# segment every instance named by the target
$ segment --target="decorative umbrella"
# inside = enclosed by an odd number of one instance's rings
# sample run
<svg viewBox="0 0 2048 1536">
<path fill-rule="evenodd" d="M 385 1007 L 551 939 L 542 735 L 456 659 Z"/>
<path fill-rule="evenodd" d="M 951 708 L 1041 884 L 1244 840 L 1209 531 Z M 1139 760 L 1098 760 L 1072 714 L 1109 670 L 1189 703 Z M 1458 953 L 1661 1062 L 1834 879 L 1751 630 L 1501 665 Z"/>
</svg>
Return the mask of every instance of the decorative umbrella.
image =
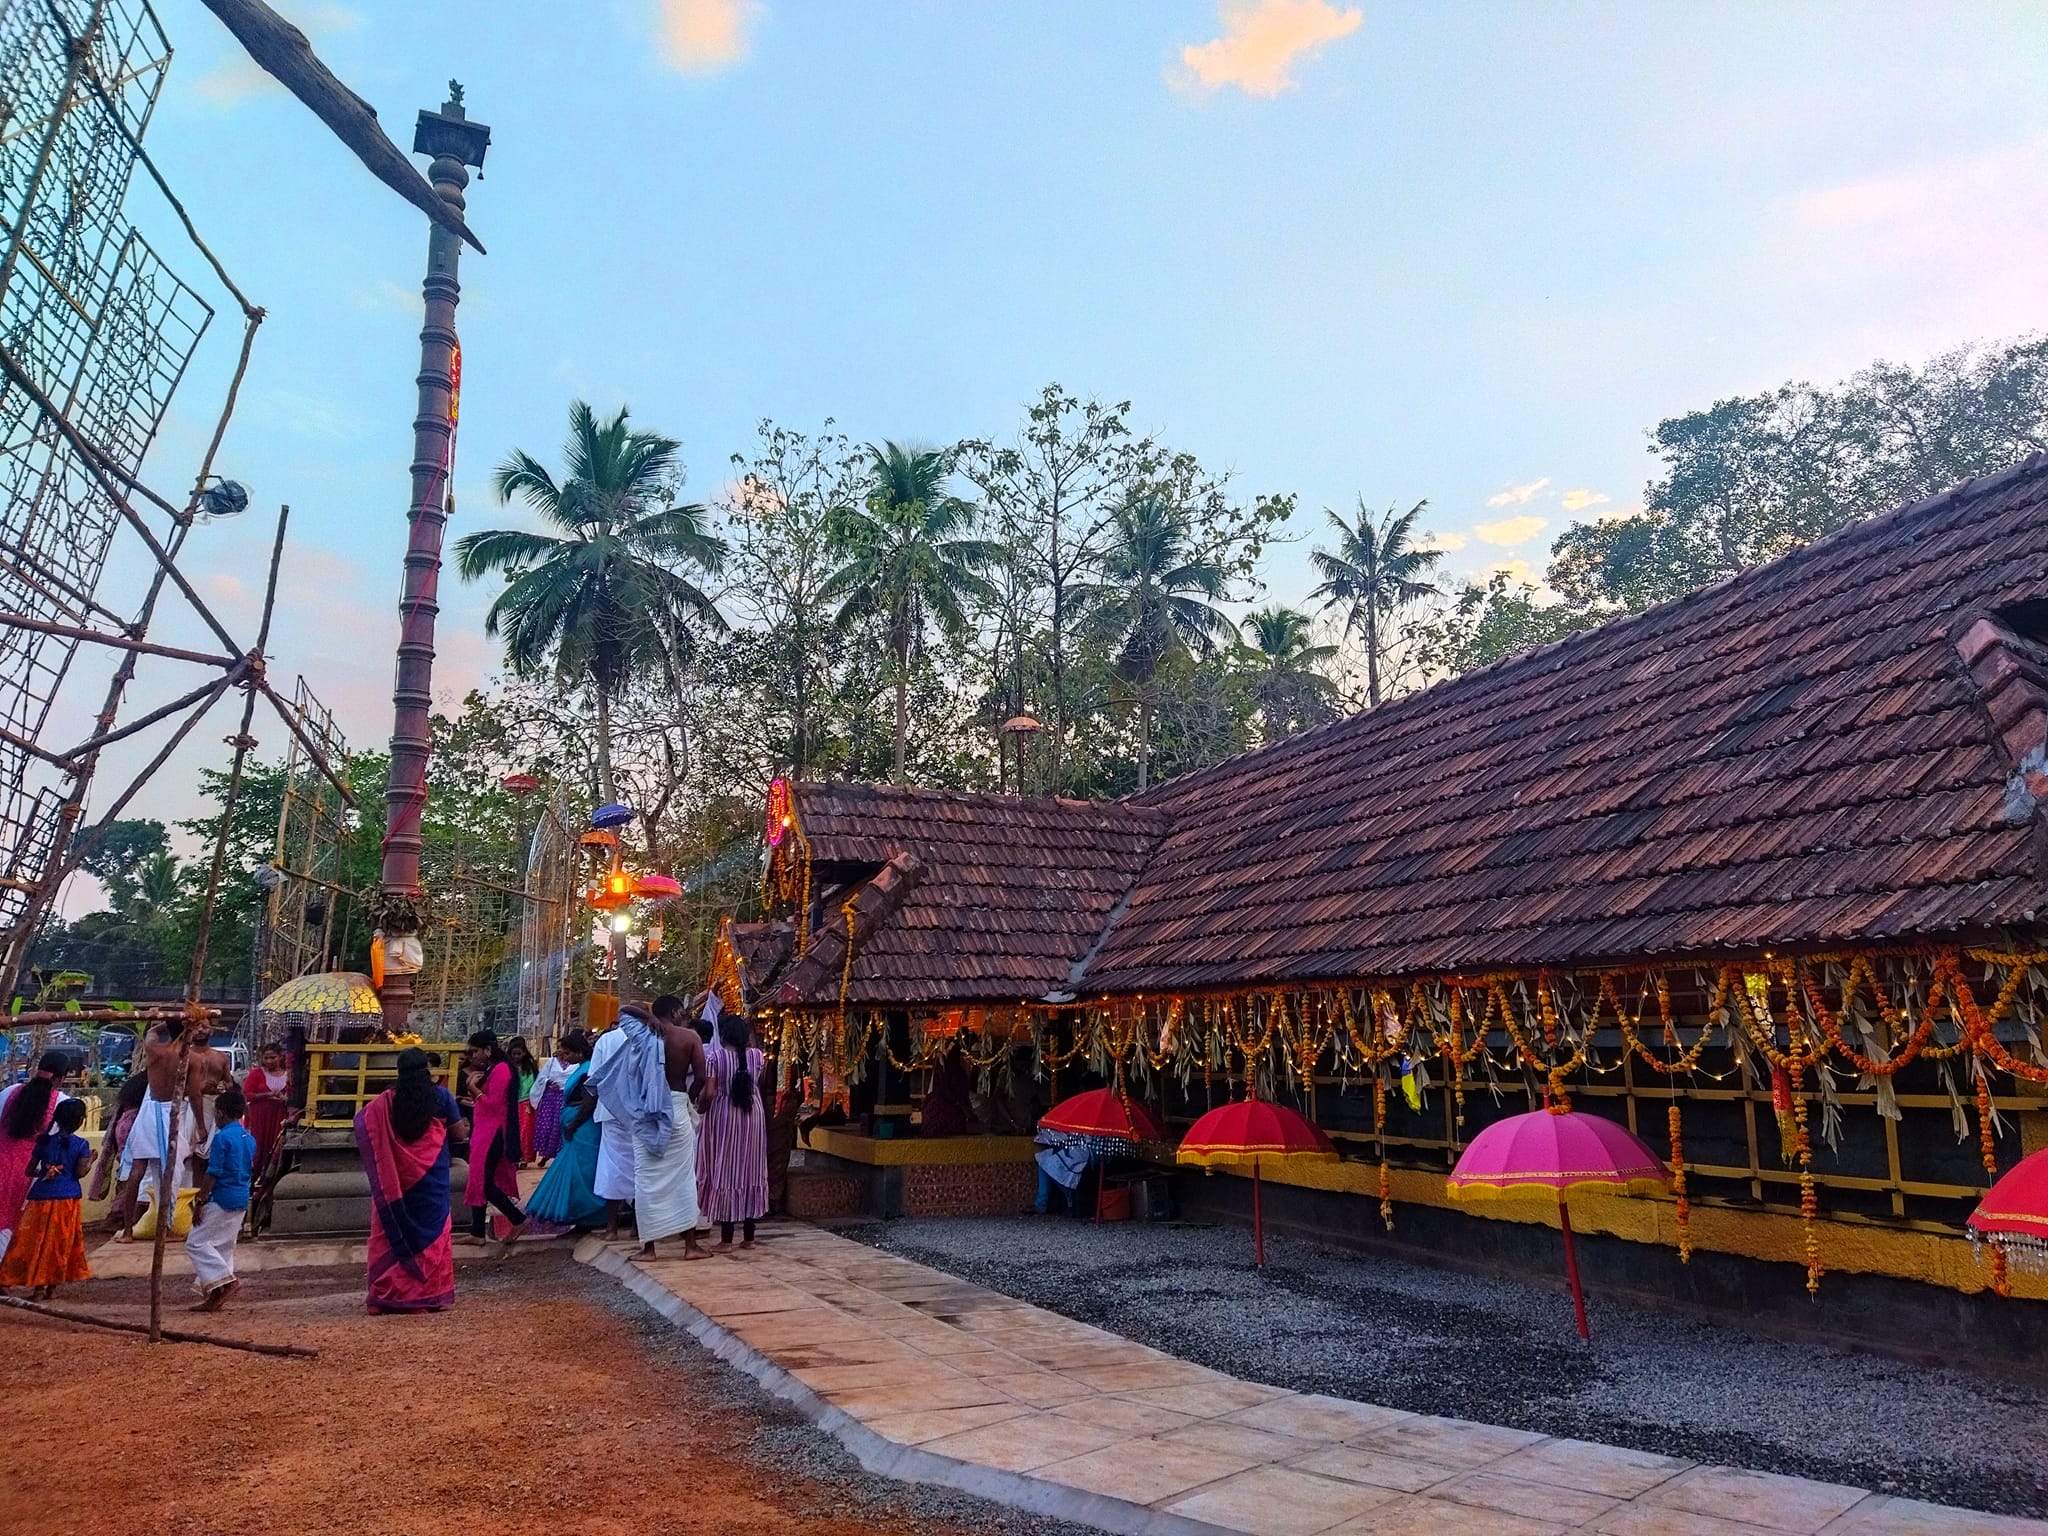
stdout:
<svg viewBox="0 0 2048 1536">
<path fill-rule="evenodd" d="M 1988 1242 L 2028 1273 L 2048 1273 L 2048 1149 L 2030 1154 L 1994 1182 L 1966 1224 L 1972 1243 Z"/>
<path fill-rule="evenodd" d="M 1253 1099 L 1220 1106 L 1194 1121 L 1176 1153 L 1179 1163 L 1208 1168 L 1250 1165 L 1252 1169 L 1255 1266 L 1264 1267 L 1260 1167 L 1265 1163 L 1292 1164 L 1339 1161 L 1339 1155 L 1328 1137 L 1301 1114 L 1283 1106 Z"/>
<path fill-rule="evenodd" d="M 345 970 L 305 975 L 286 982 L 262 1000 L 258 1007 L 258 1015 L 273 1021 L 272 1028 L 305 1027 L 309 1037 L 316 1038 L 316 1030 L 375 1020 L 381 1017 L 381 1007 L 370 976 Z"/>
<path fill-rule="evenodd" d="M 622 803 L 611 803 L 598 808 L 591 814 L 591 827 L 602 830 L 614 830 L 631 822 L 637 814 L 634 809 Z"/>
<path fill-rule="evenodd" d="M 505 775 L 501 780 L 501 786 L 509 791 L 523 796 L 537 792 L 542 786 L 540 780 L 534 775 L 522 772 Z"/>
<path fill-rule="evenodd" d="M 1569 1191 L 1585 1187 L 1625 1193 L 1660 1192 L 1668 1183 L 1668 1171 L 1652 1149 L 1619 1123 L 1597 1116 L 1547 1108 L 1509 1117 L 1486 1128 L 1465 1148 L 1447 1181 L 1447 1193 L 1458 1202 L 1541 1196 L 1555 1198 L 1579 1337 L 1590 1338 L 1567 1201 Z"/>
<path fill-rule="evenodd" d="M 1038 1122 L 1040 1128 L 1084 1139 L 1094 1150 L 1113 1155 L 1128 1151 L 1134 1144 L 1166 1141 L 1165 1129 L 1141 1102 L 1129 1101 L 1112 1086 L 1071 1096 L 1049 1110 Z"/>
<path fill-rule="evenodd" d="M 633 893 L 636 897 L 649 900 L 666 900 L 681 896 L 683 892 L 680 882 L 670 876 L 659 874 L 648 874 L 635 877 Z"/>
</svg>

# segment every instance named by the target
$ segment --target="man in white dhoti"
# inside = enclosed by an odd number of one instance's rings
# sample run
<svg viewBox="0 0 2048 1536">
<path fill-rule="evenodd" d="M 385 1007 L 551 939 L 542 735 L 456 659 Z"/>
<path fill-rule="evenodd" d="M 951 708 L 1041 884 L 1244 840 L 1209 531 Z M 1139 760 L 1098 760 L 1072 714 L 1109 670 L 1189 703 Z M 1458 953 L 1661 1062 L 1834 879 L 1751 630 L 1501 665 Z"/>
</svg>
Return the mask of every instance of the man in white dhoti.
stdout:
<svg viewBox="0 0 2048 1536">
<path fill-rule="evenodd" d="M 615 1112 L 602 1093 L 593 1117 L 599 1128 L 600 1140 L 593 1180 L 594 1194 L 607 1203 L 607 1241 L 616 1240 L 623 1206 L 634 1199 L 634 1148 L 632 1131 L 622 1112 Z M 599 1072 L 626 1043 L 622 1021 L 599 1036 L 593 1048 L 585 1081 L 594 1085 Z"/>
<path fill-rule="evenodd" d="M 204 1044 L 211 1026 L 202 1019 L 189 1026 L 169 1020 L 152 1028 L 144 1038 L 145 1070 L 149 1087 L 122 1152 L 127 1172 L 116 1208 L 123 1224 L 116 1241 L 131 1241 L 138 1214 L 137 1196 L 146 1191 L 148 1204 L 156 1203 L 160 1185 L 167 1185 L 174 1210 L 176 1192 L 198 1177 L 191 1160 L 206 1153 L 212 1131 L 213 1096 L 233 1080 L 227 1055 Z M 172 1099 L 181 1096 L 177 1058 L 179 1038 L 188 1026 L 193 1031 L 177 1118 L 176 1147 L 171 1146 Z"/>
<path fill-rule="evenodd" d="M 706 1256 L 697 1239 L 697 1126 L 707 1077 L 701 1042 L 693 1032 L 669 1023 L 656 1023 L 638 1003 L 622 1008 L 619 1030 L 624 1037 L 602 1078 L 594 1066 L 590 1077 L 601 1102 L 611 1101 L 616 1115 L 630 1126 L 633 1139 L 635 1211 L 641 1261 L 656 1257 L 655 1242 L 682 1233 L 686 1259 Z M 663 998 L 660 1002 L 680 1008 L 680 999 Z"/>
</svg>

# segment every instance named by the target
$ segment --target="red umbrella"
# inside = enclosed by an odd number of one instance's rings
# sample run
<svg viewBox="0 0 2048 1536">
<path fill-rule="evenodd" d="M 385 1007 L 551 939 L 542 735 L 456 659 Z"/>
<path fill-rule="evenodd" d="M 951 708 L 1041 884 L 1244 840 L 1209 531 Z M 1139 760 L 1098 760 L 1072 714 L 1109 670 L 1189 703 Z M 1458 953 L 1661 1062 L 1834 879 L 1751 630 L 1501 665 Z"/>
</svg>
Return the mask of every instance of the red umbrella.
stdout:
<svg viewBox="0 0 2048 1536">
<path fill-rule="evenodd" d="M 1447 1181 L 1447 1194 L 1459 1202 L 1537 1196 L 1556 1200 L 1578 1331 L 1583 1340 L 1589 1333 L 1566 1197 L 1571 1189 L 1589 1187 L 1632 1194 L 1661 1189 L 1668 1183 L 1667 1169 L 1651 1148 L 1618 1123 L 1599 1116 L 1544 1109 L 1509 1117 L 1483 1129 L 1463 1151 Z"/>
<path fill-rule="evenodd" d="M 2048 1272 L 2048 1149 L 2030 1154 L 1995 1181 L 1966 1223 L 1973 1242 L 1988 1241 L 2029 1272 Z"/>
<path fill-rule="evenodd" d="M 1250 1165 L 1253 1171 L 1253 1205 L 1256 1266 L 1264 1267 L 1260 1170 L 1262 1163 L 1338 1162 L 1339 1155 L 1328 1137 L 1302 1115 L 1287 1107 L 1256 1100 L 1246 1100 L 1216 1108 L 1196 1120 L 1178 1147 L 1177 1162 L 1207 1168 Z"/>
<path fill-rule="evenodd" d="M 1040 1128 L 1099 1140 L 1123 1143 L 1160 1142 L 1167 1140 L 1166 1131 L 1142 1103 L 1129 1100 L 1111 1086 L 1071 1096 L 1055 1106 L 1039 1119 Z"/>
</svg>

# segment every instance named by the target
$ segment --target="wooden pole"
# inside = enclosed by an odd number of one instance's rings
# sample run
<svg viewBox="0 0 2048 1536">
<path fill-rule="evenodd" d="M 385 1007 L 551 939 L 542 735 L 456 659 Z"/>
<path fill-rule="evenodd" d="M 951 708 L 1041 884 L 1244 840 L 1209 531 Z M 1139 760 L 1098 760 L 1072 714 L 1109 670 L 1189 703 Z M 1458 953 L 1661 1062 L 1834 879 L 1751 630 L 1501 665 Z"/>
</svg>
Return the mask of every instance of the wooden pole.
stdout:
<svg viewBox="0 0 2048 1536">
<path fill-rule="evenodd" d="M 1255 1156 L 1253 1164 L 1253 1207 L 1255 1250 L 1255 1267 L 1262 1269 L 1264 1261 L 1263 1244 L 1261 1182 L 1259 1161 Z"/>
<path fill-rule="evenodd" d="M 164 1340 L 208 1344 L 267 1355 L 295 1358 L 318 1358 L 318 1351 L 305 1346 L 270 1344 L 218 1336 L 157 1328 L 152 1336 Z M 124 1332 L 152 1335 L 151 1326 L 122 1322 L 20 1298 L 0 1296 L 0 1305 L 77 1324 Z"/>
<path fill-rule="evenodd" d="M 207 946 L 225 862 L 234 809 L 244 775 L 257 692 L 253 685 L 247 691 L 222 806 L 204 899 L 200 909 L 193 957 L 188 977 L 185 1027 L 180 1035 L 164 1156 L 159 1161 L 158 1198 L 151 1259 L 149 1336 L 153 1343 L 162 1339 L 162 1273 L 167 1237 L 174 1218 L 181 1111 L 189 1100 L 189 1060 L 194 1030 L 208 1026 L 208 1016 L 200 1001 Z M 259 676 L 273 615 L 278 577 L 289 514 L 288 507 L 280 507 L 258 636 L 251 654 L 251 673 Z"/>
<path fill-rule="evenodd" d="M 1558 1207 L 1568 1280 L 1575 1312 L 1577 1331 L 1581 1340 L 1589 1340 L 1590 1335 L 1568 1206 L 1564 1193 L 1560 1190 Z"/>
</svg>

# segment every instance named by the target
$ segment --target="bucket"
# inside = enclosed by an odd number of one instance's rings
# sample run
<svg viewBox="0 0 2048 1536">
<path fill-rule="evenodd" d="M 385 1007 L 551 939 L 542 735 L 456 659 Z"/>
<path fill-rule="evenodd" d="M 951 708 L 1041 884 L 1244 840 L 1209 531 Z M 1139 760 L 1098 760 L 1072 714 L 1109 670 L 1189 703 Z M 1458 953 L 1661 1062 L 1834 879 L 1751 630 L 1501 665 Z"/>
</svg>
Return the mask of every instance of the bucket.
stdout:
<svg viewBox="0 0 2048 1536">
<path fill-rule="evenodd" d="M 1132 1199 L 1130 1190 L 1125 1187 L 1100 1190 L 1097 1205 L 1097 1220 L 1105 1222 L 1130 1220 L 1132 1215 Z"/>
<path fill-rule="evenodd" d="M 193 1204 L 197 1193 L 196 1188 L 185 1188 L 178 1191 L 175 1204 L 170 1236 L 181 1239 L 190 1232 L 193 1218 Z M 134 1237 L 139 1241 L 154 1241 L 157 1219 L 155 1202 L 151 1201 L 134 1226 Z"/>
</svg>

